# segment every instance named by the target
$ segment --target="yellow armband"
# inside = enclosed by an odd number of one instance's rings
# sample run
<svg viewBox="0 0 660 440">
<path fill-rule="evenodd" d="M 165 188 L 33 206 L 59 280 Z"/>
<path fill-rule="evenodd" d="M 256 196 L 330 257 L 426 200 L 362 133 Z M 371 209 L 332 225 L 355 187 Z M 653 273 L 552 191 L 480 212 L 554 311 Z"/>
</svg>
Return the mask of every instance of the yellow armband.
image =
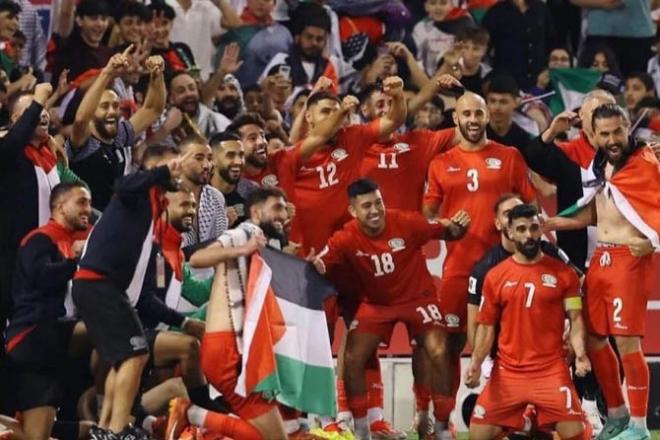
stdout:
<svg viewBox="0 0 660 440">
<path fill-rule="evenodd" d="M 581 310 L 582 308 L 582 298 L 580 297 L 572 297 L 564 299 L 564 305 L 565 311 L 577 310 Z"/>
</svg>

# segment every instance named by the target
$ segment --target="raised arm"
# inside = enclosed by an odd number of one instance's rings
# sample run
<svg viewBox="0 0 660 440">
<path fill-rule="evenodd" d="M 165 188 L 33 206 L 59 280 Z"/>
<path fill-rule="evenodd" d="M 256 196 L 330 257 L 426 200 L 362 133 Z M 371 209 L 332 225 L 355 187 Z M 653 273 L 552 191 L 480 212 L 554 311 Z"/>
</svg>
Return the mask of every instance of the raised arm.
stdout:
<svg viewBox="0 0 660 440">
<path fill-rule="evenodd" d="M 448 90 L 454 88 L 463 88 L 463 87 L 459 80 L 449 74 L 435 75 L 433 79 L 427 80 L 420 90 L 413 98 L 408 101 L 408 114 L 413 114 L 417 112 L 441 90 Z"/>
<path fill-rule="evenodd" d="M 304 139 L 300 148 L 300 154 L 303 162 L 313 155 L 317 150 L 328 142 L 338 131 L 343 125 L 345 118 L 358 107 L 359 101 L 356 97 L 349 95 L 344 98 L 339 110 L 328 117 L 316 126 Z"/>
<path fill-rule="evenodd" d="M 75 14 L 75 0 L 61 0 L 59 7 L 59 11 L 57 23 L 57 28 L 54 33 L 58 34 L 61 38 L 68 38 L 72 31 L 74 26 Z"/>
<path fill-rule="evenodd" d="M 243 63 L 239 58 L 240 52 L 240 47 L 235 41 L 224 47 L 224 52 L 217 69 L 201 87 L 200 98 L 205 105 L 210 106 L 213 102 L 217 90 L 224 80 L 225 76 L 228 74 L 234 74 L 239 70 Z"/>
<path fill-rule="evenodd" d="M 147 92 L 143 106 L 129 119 L 133 126 L 135 134 L 138 135 L 143 132 L 153 124 L 160 116 L 166 104 L 167 93 L 164 78 L 164 61 L 162 57 L 158 56 L 153 56 L 146 59 L 145 66 L 149 72 L 150 78 L 149 86 Z"/>
<path fill-rule="evenodd" d="M 379 135 L 382 140 L 387 140 L 391 134 L 395 131 L 405 122 L 407 111 L 405 100 L 403 93 L 403 80 L 399 77 L 393 76 L 386 78 L 383 82 L 383 92 L 393 98 L 392 105 L 388 114 L 380 118 L 380 131 Z"/>
<path fill-rule="evenodd" d="M 15 155 L 22 151 L 30 141 L 38 124 L 39 124 L 41 112 L 52 91 L 52 86 L 48 83 L 41 83 L 36 86 L 33 101 L 30 105 L 23 113 L 13 124 L 4 137 L 0 141 L 0 155 L 4 156 L 11 155 Z"/>
<path fill-rule="evenodd" d="M 231 4 L 229 0 L 211 0 L 220 10 L 222 14 L 220 23 L 221 27 L 227 29 L 231 29 L 243 26 L 243 21 L 239 15 Z"/>
<path fill-rule="evenodd" d="M 90 122 L 92 119 L 104 92 L 112 80 L 125 69 L 129 66 L 127 55 L 132 48 L 130 45 L 123 53 L 118 53 L 112 56 L 104 68 L 94 81 L 85 94 L 76 113 L 72 128 L 70 140 L 72 147 L 78 148 L 85 144 L 90 135 Z"/>
<path fill-rule="evenodd" d="M 420 89 L 421 89 L 428 83 L 429 79 L 423 69 L 409 49 L 402 42 L 391 42 L 386 44 L 390 51 L 395 57 L 403 60 L 410 71 L 410 80 L 413 85 Z"/>
</svg>

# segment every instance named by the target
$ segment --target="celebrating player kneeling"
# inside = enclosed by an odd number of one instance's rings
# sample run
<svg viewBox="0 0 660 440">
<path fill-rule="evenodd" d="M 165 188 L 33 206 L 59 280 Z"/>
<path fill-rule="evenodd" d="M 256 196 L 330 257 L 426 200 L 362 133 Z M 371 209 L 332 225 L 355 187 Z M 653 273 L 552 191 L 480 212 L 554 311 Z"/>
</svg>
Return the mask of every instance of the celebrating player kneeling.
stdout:
<svg viewBox="0 0 660 440">
<path fill-rule="evenodd" d="M 534 206 L 524 204 L 513 207 L 508 215 L 508 232 L 515 245 L 515 254 L 490 270 L 484 281 L 482 302 L 478 317 L 479 324 L 471 363 L 466 376 L 466 384 L 470 387 L 478 386 L 483 359 L 491 352 L 497 336 L 497 351 L 492 376 L 478 400 L 471 419 L 470 440 L 483 440 L 496 438 L 504 428 L 522 428 L 521 415 L 529 403 L 536 407 L 539 428 L 554 426 L 561 439 L 578 440 L 582 438 L 584 429 L 581 405 L 572 383 L 568 367 L 564 359 L 563 339 L 565 314 L 569 317 L 571 325 L 570 342 L 576 354 L 576 374 L 582 376 L 592 369 L 585 350 L 585 334 L 581 312 L 582 305 L 579 280 L 574 270 L 564 263 L 543 253 L 540 248 L 542 232 L 537 210 Z"/>
<path fill-rule="evenodd" d="M 434 375 L 432 385 L 434 401 L 445 402 L 451 391 L 451 367 L 446 350 L 446 339 L 434 285 L 421 249 L 430 239 L 456 240 L 464 235 L 471 218 L 462 210 L 449 219 L 442 219 L 438 224 L 431 224 L 419 213 L 394 210 L 386 211 L 378 186 L 372 180 L 360 179 L 349 185 L 348 194 L 350 201 L 349 211 L 354 218 L 331 237 L 325 249 L 315 258 L 314 263 L 319 272 L 324 273 L 341 264 L 350 264 L 357 277 L 356 282 L 363 298 L 355 317 L 349 328 L 344 360 L 346 392 L 355 421 L 356 436 L 360 439 L 371 439 L 367 419 L 367 392 L 364 375 L 365 363 L 376 351 L 382 341 L 388 342 L 395 324 L 400 321 L 406 324 L 410 336 L 416 338 L 419 345 L 425 348 L 433 364 Z"/>
</svg>

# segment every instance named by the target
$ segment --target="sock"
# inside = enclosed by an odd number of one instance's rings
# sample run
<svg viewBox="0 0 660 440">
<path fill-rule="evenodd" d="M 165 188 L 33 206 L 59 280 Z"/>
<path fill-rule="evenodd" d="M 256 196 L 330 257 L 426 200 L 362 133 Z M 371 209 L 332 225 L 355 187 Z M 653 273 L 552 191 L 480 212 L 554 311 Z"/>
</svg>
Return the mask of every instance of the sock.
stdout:
<svg viewBox="0 0 660 440">
<path fill-rule="evenodd" d="M 433 395 L 432 397 L 434 406 L 433 411 L 436 421 L 448 424 L 449 419 L 451 411 L 454 409 L 456 403 L 455 401 L 455 397 L 442 395 Z"/>
<path fill-rule="evenodd" d="M 204 427 L 204 422 L 209 411 L 201 407 L 195 405 L 191 405 L 187 412 L 187 417 L 190 423 L 195 426 L 200 427 Z"/>
<path fill-rule="evenodd" d="M 367 386 L 368 402 L 368 408 L 377 408 L 382 409 L 384 404 L 383 390 L 383 386 L 380 368 L 380 363 L 376 355 L 366 364 L 365 374 L 365 378 Z"/>
<path fill-rule="evenodd" d="M 376 407 L 369 407 L 367 413 L 367 418 L 370 425 L 373 423 L 384 419 L 383 412 L 382 408 Z"/>
<path fill-rule="evenodd" d="M 356 417 L 354 420 L 355 436 L 356 434 L 357 439 L 361 440 L 366 439 L 370 439 L 370 432 L 369 425 L 368 421 L 366 417 L 359 417 L 361 418 Z"/>
<path fill-rule="evenodd" d="M 368 401 L 367 395 L 363 394 L 364 395 L 352 396 L 348 396 L 348 404 L 349 408 L 353 415 L 356 420 L 360 418 L 366 418 L 367 415 Z"/>
<path fill-rule="evenodd" d="M 631 417 L 638 418 L 646 417 L 648 408 L 649 394 L 649 382 L 650 380 L 649 369 L 643 354 L 639 351 L 621 356 L 627 385 L 627 392 Z"/>
<path fill-rule="evenodd" d="M 261 439 L 263 438 L 260 432 L 253 426 L 249 423 L 239 418 L 230 416 L 223 414 L 208 411 L 201 409 L 207 413 L 201 426 L 215 433 L 233 438 L 242 439 Z M 190 409 L 189 411 L 189 420 L 190 418 Z"/>
<path fill-rule="evenodd" d="M 429 411 L 431 398 L 431 392 L 430 387 L 424 384 L 420 384 L 414 383 L 413 388 L 414 393 L 416 402 L 416 407 L 417 411 Z"/>
<path fill-rule="evenodd" d="M 436 434 L 441 432 L 447 430 L 448 423 L 439 421 L 436 420 L 434 423 L 434 431 Z"/>
<path fill-rule="evenodd" d="M 348 401 L 345 389 L 345 385 L 343 379 L 337 378 L 336 383 L 337 395 L 337 399 L 338 415 L 343 413 L 345 414 L 350 412 L 348 404 Z"/>
<path fill-rule="evenodd" d="M 625 405 L 623 394 L 621 387 L 621 379 L 619 369 L 618 361 L 614 352 L 610 344 L 608 344 L 597 350 L 589 352 L 589 356 L 593 365 L 595 375 L 603 393 L 608 409 L 618 408 Z"/>
<path fill-rule="evenodd" d="M 150 433 L 153 433 L 152 430 L 153 423 L 158 419 L 154 416 L 147 416 L 143 421 L 141 425 L 141 427 L 145 430 Z"/>
</svg>

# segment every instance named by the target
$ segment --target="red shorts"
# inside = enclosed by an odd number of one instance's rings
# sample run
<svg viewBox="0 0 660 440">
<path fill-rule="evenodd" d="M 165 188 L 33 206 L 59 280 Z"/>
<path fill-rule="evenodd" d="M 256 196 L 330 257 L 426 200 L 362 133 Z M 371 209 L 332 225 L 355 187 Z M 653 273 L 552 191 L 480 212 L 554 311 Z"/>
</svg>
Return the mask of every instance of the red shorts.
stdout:
<svg viewBox="0 0 660 440">
<path fill-rule="evenodd" d="M 234 332 L 227 332 L 211 332 L 204 335 L 201 345 L 201 364 L 203 372 L 211 385 L 221 392 L 234 413 L 244 420 L 250 420 L 258 417 L 277 407 L 277 403 L 267 401 L 258 392 L 245 397 L 239 395 L 234 392 L 238 378 L 238 371 L 240 360 L 240 356 L 236 348 L 236 342 Z"/>
<path fill-rule="evenodd" d="M 392 305 L 377 305 L 364 302 L 360 304 L 353 320 L 350 325 L 349 331 L 379 335 L 385 344 L 389 343 L 395 324 L 399 322 L 405 323 L 410 339 L 421 336 L 433 329 L 444 329 L 441 312 L 436 299 L 420 299 L 414 302 Z"/>
<path fill-rule="evenodd" d="M 469 277 L 443 277 L 441 281 L 439 292 L 439 300 L 444 324 L 447 332 L 452 333 L 465 333 L 467 328 L 467 316 L 468 282 Z"/>
<path fill-rule="evenodd" d="M 567 366 L 562 362 L 553 367 L 549 368 L 553 371 L 544 371 L 542 376 L 536 376 L 523 372 L 513 372 L 502 369 L 496 362 L 491 376 L 483 391 L 478 398 L 471 419 L 471 423 L 493 425 L 522 430 L 525 424 L 523 415 L 529 403 L 535 406 L 536 418 L 539 428 L 543 428 L 563 421 L 583 421 L 583 416 L 580 400 L 574 388 Z"/>
<path fill-rule="evenodd" d="M 643 336 L 645 332 L 645 319 L 648 299 L 651 293 L 653 278 L 653 258 L 652 254 L 640 258 L 632 255 L 627 246 L 598 246 L 591 260 L 585 283 L 586 291 L 586 306 L 585 311 L 587 327 L 590 332 L 599 335 Z"/>
</svg>

